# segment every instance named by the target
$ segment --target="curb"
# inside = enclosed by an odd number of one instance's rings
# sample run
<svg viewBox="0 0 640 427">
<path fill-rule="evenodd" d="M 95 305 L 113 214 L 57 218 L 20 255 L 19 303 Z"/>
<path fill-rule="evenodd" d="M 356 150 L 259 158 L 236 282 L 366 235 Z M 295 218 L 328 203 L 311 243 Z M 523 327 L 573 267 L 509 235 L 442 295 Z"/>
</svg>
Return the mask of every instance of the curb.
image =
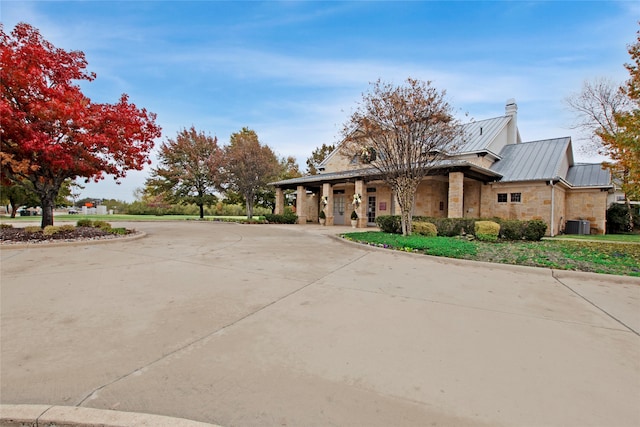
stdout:
<svg viewBox="0 0 640 427">
<path fill-rule="evenodd" d="M 220 427 L 213 424 L 198 422 L 180 418 L 175 418 L 164 416 L 139 413 L 76 407 L 41 405 L 0 405 L 0 427 L 141 427 L 145 426 L 164 427 Z"/>
<path fill-rule="evenodd" d="M 15 244 L 4 244 L 0 245 L 0 250 L 27 249 L 33 249 L 68 246 L 78 246 L 98 244 L 102 244 L 137 240 L 146 237 L 146 232 L 136 232 L 135 234 L 122 237 L 116 237 L 107 239 L 85 240 L 81 240 L 66 242 L 39 243 Z"/>
</svg>

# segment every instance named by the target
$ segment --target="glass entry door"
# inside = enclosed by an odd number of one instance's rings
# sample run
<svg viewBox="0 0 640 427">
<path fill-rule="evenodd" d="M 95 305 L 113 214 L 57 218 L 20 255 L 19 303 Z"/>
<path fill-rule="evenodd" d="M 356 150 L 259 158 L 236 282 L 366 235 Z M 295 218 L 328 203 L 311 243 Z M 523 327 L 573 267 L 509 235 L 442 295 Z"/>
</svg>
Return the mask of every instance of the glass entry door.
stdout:
<svg viewBox="0 0 640 427">
<path fill-rule="evenodd" d="M 334 195 L 333 200 L 333 207 L 334 225 L 345 225 L 345 195 Z"/>
<path fill-rule="evenodd" d="M 376 197 L 374 196 L 369 196 L 368 198 L 367 217 L 367 221 L 368 225 L 375 225 L 376 209 Z"/>
</svg>

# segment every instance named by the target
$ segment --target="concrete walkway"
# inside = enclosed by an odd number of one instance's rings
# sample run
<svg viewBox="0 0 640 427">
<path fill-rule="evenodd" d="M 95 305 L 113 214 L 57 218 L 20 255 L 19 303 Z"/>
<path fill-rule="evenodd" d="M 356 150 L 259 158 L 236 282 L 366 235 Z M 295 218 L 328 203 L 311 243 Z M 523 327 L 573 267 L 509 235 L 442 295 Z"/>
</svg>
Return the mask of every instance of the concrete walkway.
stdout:
<svg viewBox="0 0 640 427">
<path fill-rule="evenodd" d="M 227 426 L 415 426 L 419 425 L 470 426 L 640 426 L 640 279 L 446 260 L 367 247 L 331 238 L 337 228 L 312 226 L 263 226 L 191 222 L 123 224 L 147 232 L 147 237 L 134 241 L 91 245 L 1 250 L 0 403 L 86 408 L 159 415 Z"/>
</svg>

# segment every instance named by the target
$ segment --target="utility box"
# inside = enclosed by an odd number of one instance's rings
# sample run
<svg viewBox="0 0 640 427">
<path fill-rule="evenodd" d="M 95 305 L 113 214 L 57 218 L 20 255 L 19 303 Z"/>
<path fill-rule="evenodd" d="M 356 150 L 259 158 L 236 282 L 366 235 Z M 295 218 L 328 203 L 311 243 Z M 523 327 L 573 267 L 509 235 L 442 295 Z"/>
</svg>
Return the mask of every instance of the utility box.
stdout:
<svg viewBox="0 0 640 427">
<path fill-rule="evenodd" d="M 586 235 L 590 235 L 590 222 L 586 220 L 567 220 L 565 228 L 565 234 Z"/>
</svg>

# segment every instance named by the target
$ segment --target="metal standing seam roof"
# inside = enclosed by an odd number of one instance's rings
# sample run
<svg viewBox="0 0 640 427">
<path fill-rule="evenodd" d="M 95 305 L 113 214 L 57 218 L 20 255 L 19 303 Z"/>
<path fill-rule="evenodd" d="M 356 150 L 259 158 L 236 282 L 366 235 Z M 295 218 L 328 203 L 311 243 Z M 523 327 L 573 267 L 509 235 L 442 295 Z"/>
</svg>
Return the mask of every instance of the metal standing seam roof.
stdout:
<svg viewBox="0 0 640 427">
<path fill-rule="evenodd" d="M 501 159 L 491 166 L 491 170 L 500 173 L 503 177 L 501 182 L 525 181 L 540 180 L 550 180 L 556 178 L 560 175 L 560 168 L 571 140 L 570 137 L 565 137 L 517 144 L 506 145 L 500 152 Z"/>
<path fill-rule="evenodd" d="M 485 151 L 489 151 L 490 144 L 494 141 L 497 136 L 508 124 L 511 119 L 509 115 L 473 122 L 463 125 L 463 135 L 454 139 L 454 144 L 458 147 L 455 154 L 459 155 L 467 153 L 473 153 Z"/>
<path fill-rule="evenodd" d="M 611 187 L 613 186 L 611 178 L 611 174 L 609 170 L 602 167 L 602 164 L 577 164 L 569 168 L 566 179 L 569 183 L 575 187 Z"/>
</svg>

